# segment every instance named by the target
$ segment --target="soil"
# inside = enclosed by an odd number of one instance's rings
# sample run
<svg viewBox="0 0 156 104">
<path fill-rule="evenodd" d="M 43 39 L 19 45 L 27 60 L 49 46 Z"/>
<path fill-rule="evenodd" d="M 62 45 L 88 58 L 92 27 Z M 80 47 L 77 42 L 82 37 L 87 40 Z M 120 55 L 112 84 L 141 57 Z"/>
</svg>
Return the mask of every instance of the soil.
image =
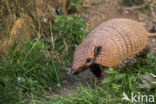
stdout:
<svg viewBox="0 0 156 104">
<path fill-rule="evenodd" d="M 139 22 L 143 23 L 147 30 L 151 31 L 150 30 L 154 24 L 153 24 L 156 20 L 156 15 L 155 17 L 156 9 L 156 2 L 153 7 L 153 11 L 150 11 L 146 13 L 142 13 L 140 9 L 133 9 L 131 11 L 131 6 L 129 11 L 125 9 L 126 7 L 121 2 L 122 0 L 84 0 L 83 5 L 84 9 L 82 11 L 81 15 L 85 21 L 87 26 L 93 29 L 97 26 L 103 22 L 113 18 L 128 18 L 139 21 Z M 64 92 L 62 93 L 53 93 L 52 96 L 65 95 L 65 96 L 75 92 L 76 90 L 77 92 L 77 87 L 81 84 L 85 85 L 91 81 L 95 81 L 96 79 L 94 75 L 89 71 L 88 70 L 84 72 L 83 72 L 76 76 L 70 75 L 70 80 L 65 80 L 63 81 L 61 91 L 58 92 Z M 150 52 L 154 54 L 156 54 L 156 38 L 150 38 L 148 44 L 149 44 L 151 48 Z M 156 29 L 154 30 L 156 33 Z M 155 26 L 156 27 L 156 23 Z"/>
</svg>

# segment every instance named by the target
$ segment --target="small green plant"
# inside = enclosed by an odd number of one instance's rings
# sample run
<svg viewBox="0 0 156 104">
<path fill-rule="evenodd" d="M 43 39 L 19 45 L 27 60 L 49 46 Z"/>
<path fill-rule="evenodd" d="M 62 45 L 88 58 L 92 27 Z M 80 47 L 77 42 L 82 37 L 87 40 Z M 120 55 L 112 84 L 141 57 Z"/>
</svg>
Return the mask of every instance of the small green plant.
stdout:
<svg viewBox="0 0 156 104">
<path fill-rule="evenodd" d="M 65 54 L 69 57 L 73 57 L 71 56 L 75 47 L 75 45 L 77 45 L 81 43 L 84 38 L 88 33 L 87 32 L 86 33 L 87 29 L 83 20 L 82 19 L 82 18 L 74 16 L 58 15 L 56 15 L 55 18 L 55 22 L 56 26 L 54 28 L 55 32 L 56 30 L 55 41 L 55 50 L 57 50 L 63 57 Z"/>
<path fill-rule="evenodd" d="M 82 0 L 70 0 L 70 1 L 69 5 L 72 10 L 75 11 L 80 12 L 82 8 Z"/>
<path fill-rule="evenodd" d="M 153 0 L 147 0 L 146 4 L 144 8 L 141 8 L 141 11 L 144 13 L 151 11 L 152 6 L 154 2 Z"/>
<path fill-rule="evenodd" d="M 109 70 L 104 71 L 110 75 L 111 76 L 106 77 L 103 81 L 103 84 L 112 83 L 113 81 L 117 81 L 120 80 L 125 77 L 125 74 L 121 74 L 117 71 L 116 71 L 111 67 L 110 66 Z"/>
</svg>

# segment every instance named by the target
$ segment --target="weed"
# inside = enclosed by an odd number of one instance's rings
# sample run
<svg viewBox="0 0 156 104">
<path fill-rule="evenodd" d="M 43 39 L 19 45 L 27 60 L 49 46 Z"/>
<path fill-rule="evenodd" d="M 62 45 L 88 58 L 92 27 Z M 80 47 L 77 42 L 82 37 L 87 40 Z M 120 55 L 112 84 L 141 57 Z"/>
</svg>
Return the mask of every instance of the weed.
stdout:
<svg viewBox="0 0 156 104">
<path fill-rule="evenodd" d="M 154 2 L 153 0 L 148 0 L 146 3 L 145 7 L 140 9 L 142 10 L 141 11 L 144 13 L 151 11 L 152 6 Z"/>
<path fill-rule="evenodd" d="M 68 58 L 69 58 L 73 57 L 71 56 L 74 50 L 76 44 L 77 45 L 81 43 L 81 42 L 88 33 L 87 32 L 86 33 L 87 29 L 83 20 L 82 19 L 82 18 L 74 16 L 58 15 L 55 16 L 55 20 L 56 26 L 54 28 L 55 32 L 56 30 L 55 43 L 54 41 L 55 45 L 55 50 L 57 50 L 61 56 L 68 56 Z"/>
<path fill-rule="evenodd" d="M 70 0 L 70 1 L 69 5 L 72 11 L 75 11 L 80 12 L 82 8 L 82 2 L 84 1 L 80 0 Z"/>
</svg>

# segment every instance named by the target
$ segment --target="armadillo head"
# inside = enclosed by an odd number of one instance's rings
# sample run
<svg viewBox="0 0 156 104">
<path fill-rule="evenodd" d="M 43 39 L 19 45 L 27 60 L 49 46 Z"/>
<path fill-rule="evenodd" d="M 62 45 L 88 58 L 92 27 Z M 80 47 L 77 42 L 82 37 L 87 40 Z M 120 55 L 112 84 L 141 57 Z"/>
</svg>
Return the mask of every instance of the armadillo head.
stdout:
<svg viewBox="0 0 156 104">
<path fill-rule="evenodd" d="M 72 74 L 77 74 L 87 69 L 93 64 L 95 63 L 93 62 L 97 59 L 96 58 L 100 53 L 102 47 L 100 46 L 93 46 L 93 44 L 84 44 L 86 43 L 82 44 L 84 43 L 81 44 L 78 46 L 76 48 L 73 59 L 73 63 L 71 71 Z"/>
</svg>

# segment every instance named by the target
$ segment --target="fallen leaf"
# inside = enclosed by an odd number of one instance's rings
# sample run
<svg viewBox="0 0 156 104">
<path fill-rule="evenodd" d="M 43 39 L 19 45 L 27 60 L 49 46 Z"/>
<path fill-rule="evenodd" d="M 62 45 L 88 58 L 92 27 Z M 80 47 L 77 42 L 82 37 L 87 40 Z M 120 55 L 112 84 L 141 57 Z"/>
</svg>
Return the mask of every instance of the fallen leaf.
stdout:
<svg viewBox="0 0 156 104">
<path fill-rule="evenodd" d="M 143 84 L 140 85 L 140 88 L 149 88 L 147 89 L 153 88 L 154 85 L 155 87 L 156 83 L 156 75 L 150 73 L 146 73 L 148 74 L 141 75 L 141 80 Z"/>
</svg>

